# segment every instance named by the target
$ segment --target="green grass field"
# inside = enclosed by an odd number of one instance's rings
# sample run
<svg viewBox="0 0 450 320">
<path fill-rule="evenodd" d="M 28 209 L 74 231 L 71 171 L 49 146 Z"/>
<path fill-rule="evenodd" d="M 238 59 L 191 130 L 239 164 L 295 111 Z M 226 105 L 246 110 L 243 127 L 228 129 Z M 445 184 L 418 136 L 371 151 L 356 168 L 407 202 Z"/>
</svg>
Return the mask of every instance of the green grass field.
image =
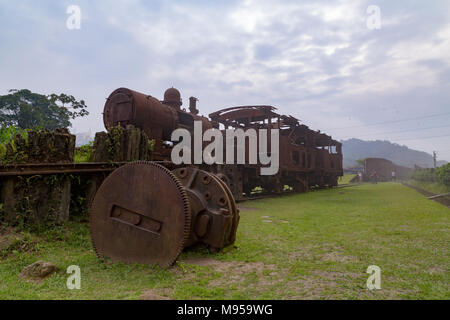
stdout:
<svg viewBox="0 0 450 320">
<path fill-rule="evenodd" d="M 126 265 L 118 263 L 102 263 L 96 257 L 91 246 L 87 224 L 72 222 L 63 227 L 41 235 L 26 235 L 3 250 L 0 256 L 0 299 L 136 299 L 141 298 L 202 299 L 450 299 L 449 284 L 450 211 L 447 207 L 426 199 L 415 191 L 399 184 L 381 183 L 376 185 L 364 184 L 359 186 L 318 191 L 264 200 L 241 203 L 241 217 L 236 244 L 217 254 L 209 254 L 204 248 L 183 253 L 175 266 L 168 270 L 142 265 Z M 56 264 L 61 270 L 40 283 L 28 283 L 18 278 L 21 269 L 38 260 L 45 260 Z M 366 287 L 368 265 L 378 265 L 381 269 L 381 290 L 369 291 Z M 81 290 L 68 290 L 66 268 L 70 265 L 78 265 L 81 269 Z"/>
</svg>

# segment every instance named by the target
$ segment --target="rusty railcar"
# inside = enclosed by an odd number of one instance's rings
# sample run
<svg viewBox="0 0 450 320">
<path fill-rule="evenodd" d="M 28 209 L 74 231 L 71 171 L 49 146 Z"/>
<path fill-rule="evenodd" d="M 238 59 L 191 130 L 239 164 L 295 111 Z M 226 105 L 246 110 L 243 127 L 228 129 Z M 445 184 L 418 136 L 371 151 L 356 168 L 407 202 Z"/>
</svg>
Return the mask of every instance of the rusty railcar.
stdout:
<svg viewBox="0 0 450 320">
<path fill-rule="evenodd" d="M 410 176 L 414 169 L 408 167 L 400 166 L 386 159 L 380 158 L 366 158 L 364 161 L 364 172 L 363 179 L 366 181 L 371 181 L 370 176 L 376 171 L 378 181 L 391 181 L 394 179 L 403 180 L 407 180 Z M 394 178 L 392 175 L 393 171 L 395 174 Z"/>
<path fill-rule="evenodd" d="M 195 121 L 201 121 L 203 130 L 210 128 L 219 128 L 223 130 L 231 128 L 246 130 L 252 128 L 257 131 L 263 129 L 279 129 L 279 170 L 277 174 L 269 176 L 263 176 L 259 174 L 260 164 L 232 164 L 196 165 L 202 169 L 216 174 L 228 184 L 236 200 L 240 200 L 251 195 L 256 188 L 271 193 L 279 193 L 286 189 L 292 189 L 299 192 L 307 191 L 311 188 L 336 186 L 338 178 L 343 175 L 342 164 L 342 144 L 322 132 L 312 130 L 294 117 L 278 114 L 275 107 L 267 105 L 259 106 L 246 106 L 226 108 L 210 114 L 209 119 L 199 115 L 196 104 L 197 98 L 190 97 L 189 111 L 181 108 L 182 104 L 181 95 L 177 89 L 171 88 L 166 91 L 161 101 L 151 96 L 125 88 L 121 88 L 114 91 L 107 100 L 104 110 L 104 125 L 108 129 L 119 124 L 124 125 L 131 124 L 144 130 L 148 136 L 155 140 L 154 160 L 170 160 L 171 149 L 170 136 L 171 132 L 177 128 L 184 128 L 192 132 Z"/>
<path fill-rule="evenodd" d="M 306 125 L 300 124 L 299 120 L 291 116 L 281 115 L 275 112 L 276 108 L 264 105 L 262 106 L 245 106 L 228 108 L 213 113 L 209 115 L 212 121 L 220 123 L 226 128 L 253 128 L 257 131 L 263 129 L 279 129 L 279 170 L 277 174 L 272 176 L 260 176 L 259 171 L 259 165 L 241 165 L 225 170 L 237 197 L 241 197 L 241 192 L 248 196 L 257 187 L 261 187 L 271 193 L 281 193 L 287 186 L 298 192 L 303 192 L 315 187 L 336 186 L 338 177 L 342 175 L 342 147 L 341 143 L 322 133 L 311 130 Z"/>
</svg>

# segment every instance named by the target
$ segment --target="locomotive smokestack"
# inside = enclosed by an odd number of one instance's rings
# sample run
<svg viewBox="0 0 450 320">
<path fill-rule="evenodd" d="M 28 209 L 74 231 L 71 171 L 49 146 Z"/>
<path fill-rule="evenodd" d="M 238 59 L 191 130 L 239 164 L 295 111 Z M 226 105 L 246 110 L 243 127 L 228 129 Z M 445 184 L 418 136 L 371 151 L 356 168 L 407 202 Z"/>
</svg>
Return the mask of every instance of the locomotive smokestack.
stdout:
<svg viewBox="0 0 450 320">
<path fill-rule="evenodd" d="M 194 97 L 190 97 L 189 100 L 190 104 L 189 102 L 189 107 L 190 113 L 196 114 L 196 116 L 199 112 L 200 111 L 196 108 L 196 104 L 198 100 L 198 99 Z"/>
</svg>

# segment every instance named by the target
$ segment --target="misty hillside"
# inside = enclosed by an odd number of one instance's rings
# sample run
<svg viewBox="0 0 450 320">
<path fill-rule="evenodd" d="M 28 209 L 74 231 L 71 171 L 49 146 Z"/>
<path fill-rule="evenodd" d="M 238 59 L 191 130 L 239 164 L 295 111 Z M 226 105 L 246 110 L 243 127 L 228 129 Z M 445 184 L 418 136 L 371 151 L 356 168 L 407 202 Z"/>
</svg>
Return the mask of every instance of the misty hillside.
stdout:
<svg viewBox="0 0 450 320">
<path fill-rule="evenodd" d="M 425 152 L 409 149 L 408 147 L 399 145 L 388 141 L 383 141 L 379 140 L 375 141 L 365 141 L 357 139 L 342 140 L 343 146 L 343 164 L 344 168 L 352 167 L 356 165 L 356 160 L 372 157 L 384 158 L 402 166 L 413 167 L 416 165 L 423 167 L 433 167 L 433 159 L 432 155 Z M 445 164 L 447 161 L 437 161 L 438 166 Z"/>
</svg>

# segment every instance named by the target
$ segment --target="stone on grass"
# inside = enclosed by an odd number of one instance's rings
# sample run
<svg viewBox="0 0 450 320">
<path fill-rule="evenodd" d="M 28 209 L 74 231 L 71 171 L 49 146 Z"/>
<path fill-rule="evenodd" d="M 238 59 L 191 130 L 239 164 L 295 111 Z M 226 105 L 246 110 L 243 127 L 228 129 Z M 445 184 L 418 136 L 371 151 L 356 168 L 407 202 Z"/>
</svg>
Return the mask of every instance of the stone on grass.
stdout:
<svg viewBox="0 0 450 320">
<path fill-rule="evenodd" d="M 48 262 L 42 261 L 38 261 L 24 268 L 19 275 L 19 277 L 25 280 L 38 281 L 47 278 L 53 274 L 54 272 L 58 271 L 58 268 L 53 264 Z"/>
</svg>

